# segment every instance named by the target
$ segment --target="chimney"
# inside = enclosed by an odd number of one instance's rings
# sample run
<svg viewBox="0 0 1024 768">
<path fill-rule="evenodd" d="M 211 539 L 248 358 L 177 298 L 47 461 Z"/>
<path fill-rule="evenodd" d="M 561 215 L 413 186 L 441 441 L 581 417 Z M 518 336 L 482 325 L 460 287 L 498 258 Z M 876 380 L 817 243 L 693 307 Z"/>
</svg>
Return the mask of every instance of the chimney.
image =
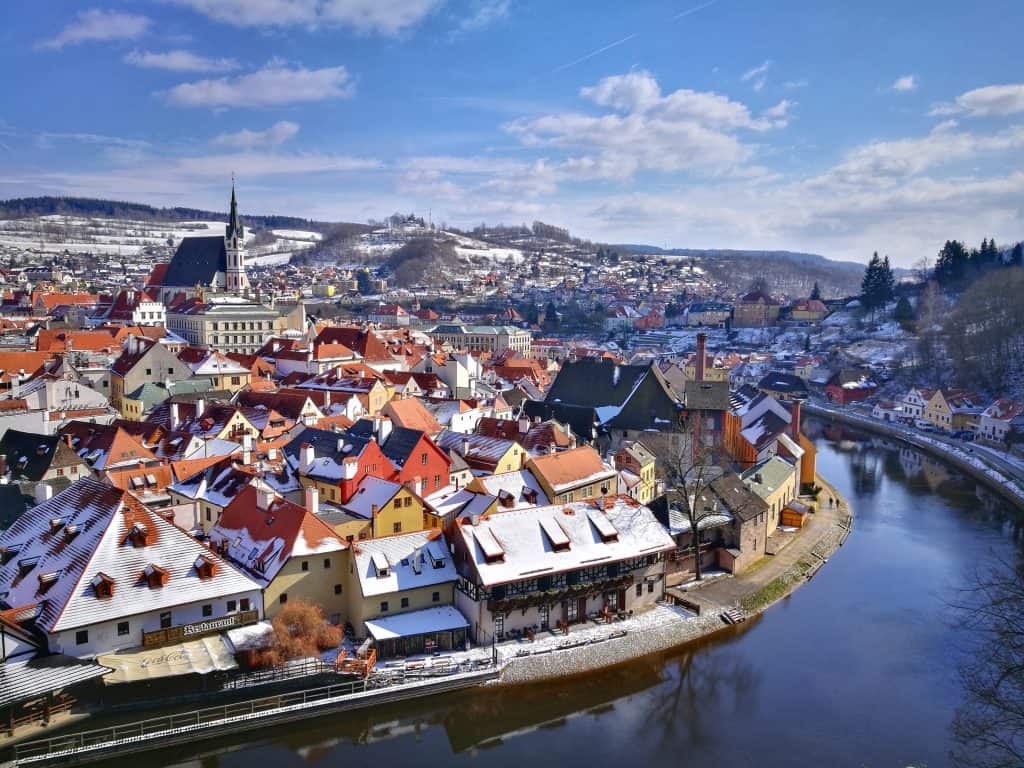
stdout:
<svg viewBox="0 0 1024 768">
<path fill-rule="evenodd" d="M 311 471 L 315 456 L 314 449 L 312 445 L 308 443 L 304 443 L 300 446 L 299 453 L 299 473 L 305 475 Z"/>
<path fill-rule="evenodd" d="M 170 431 L 176 431 L 180 425 L 179 412 L 179 408 L 178 403 L 172 402 L 169 407 L 170 413 Z"/>
<path fill-rule="evenodd" d="M 275 494 L 273 490 L 268 487 L 261 485 L 257 487 L 257 505 L 260 510 L 265 511 L 269 511 L 275 498 Z"/>
<path fill-rule="evenodd" d="M 197 420 L 202 414 L 205 410 L 205 401 L 202 397 L 195 400 L 195 416 Z"/>
<path fill-rule="evenodd" d="M 246 433 L 242 438 L 243 458 L 243 464 L 247 466 L 252 463 L 253 439 L 251 434 Z"/>
<path fill-rule="evenodd" d="M 376 518 L 378 514 L 379 510 L 379 508 L 377 504 L 371 504 L 371 519 Z"/>
<path fill-rule="evenodd" d="M 524 435 L 529 431 L 530 425 L 530 418 L 524 415 L 519 418 L 518 423 L 518 430 L 520 435 Z"/>
<path fill-rule="evenodd" d="M 41 504 L 49 500 L 52 496 L 52 488 L 49 484 L 43 483 L 38 483 L 35 489 L 35 498 L 36 504 Z"/>
<path fill-rule="evenodd" d="M 387 441 L 392 431 L 393 427 L 392 420 L 388 417 L 380 417 L 377 432 L 377 440 L 379 445 L 384 445 Z"/>
<path fill-rule="evenodd" d="M 707 334 L 702 332 L 697 334 L 697 340 L 695 376 L 695 380 L 699 382 L 704 381 L 705 377 L 706 349 Z"/>
<path fill-rule="evenodd" d="M 64 435 L 63 435 L 62 439 L 65 444 L 68 448 L 73 448 L 73 436 L 69 433 Z"/>
<path fill-rule="evenodd" d="M 469 454 L 470 446 L 470 441 L 468 435 L 462 438 L 462 456 L 464 457 Z"/>
<path fill-rule="evenodd" d="M 269 447 L 267 450 L 267 461 L 276 461 L 278 457 L 277 454 L 277 447 Z"/>
<path fill-rule="evenodd" d="M 309 513 L 315 516 L 319 515 L 319 493 L 318 489 L 312 486 L 307 486 L 305 490 L 305 507 Z"/>
<path fill-rule="evenodd" d="M 7 474 L 7 458 L 6 454 L 0 454 L 0 478 L 4 478 Z"/>
<path fill-rule="evenodd" d="M 791 436 L 795 442 L 799 443 L 800 434 L 801 412 L 801 400 L 793 400 L 791 408 L 791 417 L 790 428 Z"/>
</svg>

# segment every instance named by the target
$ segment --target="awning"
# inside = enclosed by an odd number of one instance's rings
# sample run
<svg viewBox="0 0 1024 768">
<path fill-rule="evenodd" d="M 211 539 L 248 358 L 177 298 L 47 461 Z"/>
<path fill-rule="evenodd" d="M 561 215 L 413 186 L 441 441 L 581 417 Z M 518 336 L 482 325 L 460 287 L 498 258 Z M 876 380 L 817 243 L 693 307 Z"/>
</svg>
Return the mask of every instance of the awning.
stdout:
<svg viewBox="0 0 1024 768">
<path fill-rule="evenodd" d="M 367 631 L 376 641 L 422 635 L 465 628 L 469 626 L 468 622 L 458 610 L 451 606 L 442 606 L 364 621 Z"/>
<path fill-rule="evenodd" d="M 232 670 L 238 667 L 229 649 L 220 635 L 204 638 L 157 648 L 134 650 L 101 656 L 96 660 L 115 671 L 105 677 L 106 683 L 120 683 L 168 677 L 187 674 L 208 674 L 214 671 Z"/>
<path fill-rule="evenodd" d="M 10 661 L 0 665 L 0 706 L 5 706 L 37 697 L 43 694 L 63 689 L 106 674 L 111 669 L 96 663 L 59 654 L 21 661 Z"/>
</svg>

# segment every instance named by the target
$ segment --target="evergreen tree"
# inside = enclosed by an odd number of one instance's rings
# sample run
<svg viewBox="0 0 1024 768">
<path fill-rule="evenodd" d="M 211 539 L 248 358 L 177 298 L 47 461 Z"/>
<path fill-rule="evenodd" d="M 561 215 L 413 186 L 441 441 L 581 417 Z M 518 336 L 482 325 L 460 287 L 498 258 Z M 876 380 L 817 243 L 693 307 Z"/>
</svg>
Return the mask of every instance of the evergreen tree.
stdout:
<svg viewBox="0 0 1024 768">
<path fill-rule="evenodd" d="M 901 296 L 896 305 L 893 318 L 906 328 L 914 318 L 914 310 L 906 296 Z"/>
<path fill-rule="evenodd" d="M 879 278 L 881 266 L 881 262 L 877 252 L 875 252 L 868 264 L 862 280 L 861 293 L 862 303 L 868 308 L 874 308 L 874 299 L 877 294 L 877 287 L 879 283 Z"/>
<path fill-rule="evenodd" d="M 815 300 L 821 300 L 821 293 L 819 283 L 815 281 L 810 295 L 810 299 Z"/>
<path fill-rule="evenodd" d="M 1011 265 L 1016 266 L 1024 266 L 1024 249 L 1022 249 L 1022 243 L 1018 242 L 1014 247 L 1011 253 Z"/>
<path fill-rule="evenodd" d="M 879 273 L 879 281 L 877 298 L 879 306 L 883 306 L 894 298 L 895 294 L 895 278 L 890 263 L 891 262 L 887 254 L 882 261 Z"/>
<path fill-rule="evenodd" d="M 970 258 L 970 254 L 961 242 L 954 240 L 947 241 L 937 256 L 935 267 L 935 278 L 942 287 L 946 287 L 960 283 L 965 278 Z"/>
</svg>

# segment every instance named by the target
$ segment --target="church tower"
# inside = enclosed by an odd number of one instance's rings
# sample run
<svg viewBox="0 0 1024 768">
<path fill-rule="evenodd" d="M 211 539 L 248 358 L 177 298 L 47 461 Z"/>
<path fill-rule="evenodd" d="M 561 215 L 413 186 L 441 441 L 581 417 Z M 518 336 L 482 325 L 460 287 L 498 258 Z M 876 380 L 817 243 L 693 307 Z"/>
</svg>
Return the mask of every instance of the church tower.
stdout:
<svg viewBox="0 0 1024 768">
<path fill-rule="evenodd" d="M 242 295 L 248 287 L 248 283 L 245 270 L 245 257 L 244 230 L 238 214 L 234 184 L 232 180 L 232 187 L 229 220 L 226 226 L 225 242 L 226 258 L 226 291 Z"/>
</svg>

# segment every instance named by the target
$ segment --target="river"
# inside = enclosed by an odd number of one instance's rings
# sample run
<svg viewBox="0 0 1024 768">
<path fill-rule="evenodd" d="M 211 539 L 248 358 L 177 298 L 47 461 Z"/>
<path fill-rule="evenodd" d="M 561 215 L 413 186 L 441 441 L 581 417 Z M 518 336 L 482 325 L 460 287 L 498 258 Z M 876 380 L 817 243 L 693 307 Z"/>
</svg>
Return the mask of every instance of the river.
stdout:
<svg viewBox="0 0 1024 768">
<path fill-rule="evenodd" d="M 603 765 L 746 766 L 837 766 L 864 767 L 943 766 L 949 764 L 950 724 L 962 696 L 956 663 L 968 640 L 949 610 L 976 564 L 994 556 L 1017 557 L 1019 535 L 1010 506 L 924 455 L 851 430 L 810 420 L 806 429 L 819 448 L 819 468 L 850 501 L 855 511 L 854 533 L 812 581 L 759 618 L 694 647 L 554 684 L 465 692 L 370 711 L 326 716 L 307 722 L 112 762 L 116 765 L 265 766 L 484 765 L 488 766 Z"/>
</svg>

